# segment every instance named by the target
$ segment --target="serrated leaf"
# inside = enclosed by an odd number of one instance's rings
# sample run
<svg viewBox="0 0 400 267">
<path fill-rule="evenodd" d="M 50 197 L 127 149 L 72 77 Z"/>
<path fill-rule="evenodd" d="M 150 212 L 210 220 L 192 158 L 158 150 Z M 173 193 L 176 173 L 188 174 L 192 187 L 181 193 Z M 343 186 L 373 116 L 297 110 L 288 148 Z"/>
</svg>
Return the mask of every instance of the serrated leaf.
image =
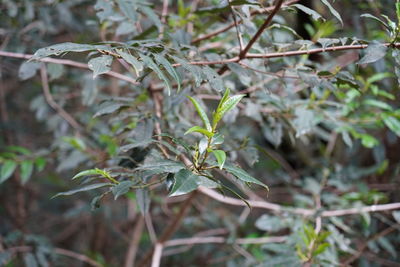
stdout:
<svg viewBox="0 0 400 267">
<path fill-rule="evenodd" d="M 257 184 L 263 187 L 268 190 L 269 190 L 267 185 L 266 185 L 252 176 L 242 169 L 238 167 L 231 165 L 225 165 L 223 169 L 232 174 L 240 180 L 247 183 L 252 183 Z"/>
<path fill-rule="evenodd" d="M 226 158 L 226 153 L 222 150 L 213 150 L 212 152 L 216 158 L 218 163 L 219 168 L 222 169 L 224 165 Z"/>
<path fill-rule="evenodd" d="M 361 58 L 357 64 L 365 64 L 372 63 L 382 58 L 386 55 L 387 48 L 385 45 L 377 43 L 371 43 L 365 50 L 365 55 Z"/>
<path fill-rule="evenodd" d="M 176 71 L 169 61 L 164 57 L 158 54 L 153 54 L 155 58 L 156 61 L 163 66 L 168 73 L 176 80 L 178 87 L 178 93 L 181 89 L 181 79 Z"/>
<path fill-rule="evenodd" d="M 170 81 L 167 77 L 161 70 L 153 60 L 149 57 L 143 54 L 140 54 L 141 57 L 144 63 L 157 74 L 160 79 L 164 81 L 166 86 L 167 86 L 168 91 L 168 95 L 170 95 L 172 88 Z"/>
<path fill-rule="evenodd" d="M 332 14 L 333 15 L 339 20 L 342 26 L 343 26 L 343 21 L 340 15 L 333 7 L 328 1 L 329 0 L 321 0 L 321 2 L 325 4 L 328 8 L 329 10 Z"/>
<path fill-rule="evenodd" d="M 11 176 L 15 170 L 17 166 L 17 164 L 15 161 L 9 160 L 5 160 L 2 165 L 1 167 L 0 176 L 0 184 L 4 182 L 11 177 Z"/>
<path fill-rule="evenodd" d="M 212 128 L 210 122 L 206 113 L 199 103 L 193 98 L 189 96 L 188 97 L 194 106 L 196 110 L 204 124 L 207 130 L 211 132 L 212 130 Z"/>
<path fill-rule="evenodd" d="M 72 195 L 76 193 L 88 191 L 100 188 L 103 187 L 110 186 L 114 185 L 111 183 L 95 183 L 97 184 L 93 184 L 85 186 L 72 190 L 64 192 L 61 192 L 52 197 L 52 199 L 61 196 L 67 196 Z"/>
<path fill-rule="evenodd" d="M 301 4 L 295 4 L 291 6 L 293 6 L 297 8 L 307 14 L 311 16 L 313 18 L 311 19 L 317 20 L 321 19 L 324 20 L 324 19 L 319 13 L 314 10 L 307 7 Z"/>
<path fill-rule="evenodd" d="M 143 64 L 136 58 L 129 53 L 127 53 L 121 50 L 117 50 L 117 53 L 128 63 L 133 67 L 137 76 L 139 76 L 141 71 L 143 71 Z"/>
<path fill-rule="evenodd" d="M 115 200 L 120 196 L 126 194 L 134 184 L 134 182 L 130 181 L 123 181 L 118 184 L 113 186 L 112 188 L 112 192 L 114 196 L 114 200 Z"/>
<path fill-rule="evenodd" d="M 183 169 L 176 173 L 174 177 L 175 181 L 172 188 L 170 193 L 169 196 L 177 196 L 181 195 L 186 194 L 193 191 L 198 188 L 199 184 L 199 177 L 189 170 Z"/>
<path fill-rule="evenodd" d="M 90 59 L 88 63 L 89 70 L 90 68 L 93 72 L 93 78 L 95 78 L 99 75 L 106 73 L 111 70 L 111 66 L 113 59 L 113 57 L 109 55 L 103 55 L 101 56 Z"/>
<path fill-rule="evenodd" d="M 34 165 L 33 161 L 29 160 L 24 160 L 26 161 L 22 161 L 20 165 L 21 175 L 21 180 L 22 184 L 24 184 L 28 181 L 32 174 Z"/>
<path fill-rule="evenodd" d="M 185 135 L 189 133 L 196 132 L 200 133 L 208 137 L 212 137 L 214 134 L 211 132 L 199 126 L 196 126 L 192 127 L 185 132 Z"/>
</svg>

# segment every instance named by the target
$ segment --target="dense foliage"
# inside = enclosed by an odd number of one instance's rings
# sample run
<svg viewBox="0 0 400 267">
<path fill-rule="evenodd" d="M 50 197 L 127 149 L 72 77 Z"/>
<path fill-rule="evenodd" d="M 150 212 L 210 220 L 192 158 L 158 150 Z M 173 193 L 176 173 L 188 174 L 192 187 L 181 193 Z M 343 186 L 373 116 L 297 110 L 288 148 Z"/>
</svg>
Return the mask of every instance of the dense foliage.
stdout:
<svg viewBox="0 0 400 267">
<path fill-rule="evenodd" d="M 256 0 L 178 0 L 68 0 L 0 0 L 0 131 L 0 265 L 13 266 L 276 266 L 397 266 L 400 261 L 399 161 L 400 111 L 398 102 L 400 77 L 400 2 L 390 0 L 377 1 L 287 0 L 266 1 Z"/>
</svg>

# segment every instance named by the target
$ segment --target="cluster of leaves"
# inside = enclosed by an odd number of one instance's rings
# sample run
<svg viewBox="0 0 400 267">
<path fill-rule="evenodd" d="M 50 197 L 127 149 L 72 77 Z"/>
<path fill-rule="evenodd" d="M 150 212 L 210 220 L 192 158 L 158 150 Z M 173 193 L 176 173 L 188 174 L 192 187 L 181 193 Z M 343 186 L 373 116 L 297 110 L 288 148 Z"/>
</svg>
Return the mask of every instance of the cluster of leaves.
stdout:
<svg viewBox="0 0 400 267">
<path fill-rule="evenodd" d="M 21 82 L 21 87 L 31 93 L 15 95 L 8 93 L 6 107 L 14 114 L 12 123 L 1 122 L 22 141 L 28 134 L 41 142 L 26 142 L 21 146 L 3 145 L 0 156 L 1 203 L 0 216 L 14 200 L 14 184 L 29 184 L 33 191 L 44 192 L 45 197 L 32 200 L 29 207 L 35 212 L 36 203 L 63 219 L 63 226 L 80 225 L 82 218 L 92 218 L 90 224 L 98 226 L 100 218 L 109 229 L 99 227 L 102 237 L 105 232 L 114 240 L 121 220 L 128 221 L 124 204 L 134 202 L 143 214 L 150 214 L 157 229 L 165 227 L 165 197 L 187 194 L 203 186 L 246 201 L 250 198 L 266 199 L 267 183 L 270 189 L 268 200 L 288 207 L 281 212 L 260 214 L 252 211 L 249 221 L 235 209 L 210 201 L 198 210 L 189 213 L 178 234 L 195 236 L 198 229 L 229 228 L 229 241 L 241 236 L 251 239 L 277 235 L 286 235 L 283 243 L 241 245 L 252 257 L 235 257 L 227 264 L 249 266 L 295 266 L 307 263 L 329 266 L 340 265 L 343 260 L 355 254 L 358 243 L 367 242 L 369 251 L 394 261 L 398 260 L 398 236 L 390 232 L 380 238 L 374 239 L 382 231 L 399 223 L 399 213 L 375 214 L 362 213 L 358 216 L 321 218 L 321 231 L 314 228 L 315 218 L 291 214 L 297 208 L 314 210 L 318 199 L 323 210 L 357 208 L 367 205 L 391 203 L 396 200 L 395 188 L 399 167 L 396 154 L 400 132 L 400 111 L 398 103 L 398 85 L 400 80 L 399 41 L 400 3 L 391 1 L 358 5 L 353 1 L 343 0 L 343 6 L 328 0 L 313 1 L 314 7 L 307 6 L 301 1 L 283 7 L 248 53 L 274 55 L 267 59 L 249 58 L 234 62 L 225 61 L 226 70 L 223 76 L 219 62 L 236 57 L 241 46 L 252 38 L 266 18 L 260 15 L 271 1 L 180 1 L 170 3 L 167 14 L 162 14 L 162 1 L 98 0 L 95 5 L 85 1 L 2 1 L 0 8 L 8 12 L 0 28 L 7 38 L 6 50 L 30 53 L 36 51 L 31 59 L 21 64 L 17 74 L 9 70 L 17 69 L 14 61 L 5 59 L 5 81 L 18 77 L 23 81 L 30 79 L 35 82 Z M 125 246 L 122 242 L 101 252 L 90 246 L 90 233 L 78 232 L 70 243 L 58 241 L 67 234 L 53 235 L 32 226 L 32 232 L 41 232 L 57 244 L 69 246 L 74 250 L 87 250 L 91 256 L 102 253 L 108 260 L 97 258 L 99 262 L 121 265 Z M 229 256 L 226 250 L 216 250 L 213 244 L 204 244 L 204 250 L 164 258 L 166 265 L 188 265 L 198 260 Z M 57 104 L 75 118 L 82 129 L 74 129 L 46 103 L 37 74 L 42 65 L 47 69 L 51 94 Z M 20 243 L 36 248 L 26 253 L 23 261 L 45 265 L 41 259 L 51 259 L 52 251 L 41 244 L 22 239 Z M 302 39 L 294 28 L 293 17 L 300 12 L 310 15 L 310 23 L 304 26 L 310 38 Z M 12 212 L 0 229 L 1 236 L 20 227 Z M 359 52 L 334 52 L 337 46 L 369 46 Z M 40 122 L 27 130 L 23 123 L 34 123 L 15 111 L 23 108 L 25 113 Z M 238 21 L 229 29 L 208 37 L 208 33 L 226 28 L 232 16 Z M 13 264 L 14 254 L 5 250 L 0 259 Z M 330 51 L 312 59 L 307 52 L 314 49 Z M 140 243 L 150 247 L 151 235 L 144 231 Z M 58 58 L 77 60 L 67 67 L 57 63 Z M 80 186 L 72 191 L 66 176 L 80 182 Z M 7 235 L 3 242 L 6 248 L 16 246 Z M 68 196 L 82 192 L 86 194 L 49 200 L 49 196 Z M 299 57 L 285 57 L 287 51 L 298 51 Z M 87 67 L 93 72 L 78 71 L 72 66 Z M 34 219 L 39 226 L 48 213 Z M 38 149 L 39 143 L 49 147 L 43 152 Z M 30 132 L 34 127 L 42 127 L 40 133 Z M 20 130 L 12 128 L 15 119 Z M 359 259 L 364 264 L 370 259 Z"/>
</svg>

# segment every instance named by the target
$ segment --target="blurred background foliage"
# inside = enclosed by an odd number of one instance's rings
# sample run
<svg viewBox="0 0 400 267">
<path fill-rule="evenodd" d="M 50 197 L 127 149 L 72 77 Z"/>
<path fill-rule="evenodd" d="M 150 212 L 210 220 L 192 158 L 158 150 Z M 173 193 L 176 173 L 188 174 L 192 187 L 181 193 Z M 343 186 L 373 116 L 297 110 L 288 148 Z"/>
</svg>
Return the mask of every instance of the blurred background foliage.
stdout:
<svg viewBox="0 0 400 267">
<path fill-rule="evenodd" d="M 226 1 L 204 0 L 182 1 L 108 0 L 89 1 L 85 0 L 0 0 L 0 166 L 0 266 L 149 266 L 153 247 L 157 240 L 163 244 L 162 266 L 400 266 L 400 233 L 399 190 L 400 111 L 399 106 L 400 57 L 397 49 L 400 10 L 396 15 L 395 1 L 335 1 L 325 0 L 287 1 L 247 55 L 279 53 L 346 46 L 350 49 L 289 57 L 282 54 L 266 58 L 251 57 L 235 62 L 191 65 L 190 62 L 224 61 L 235 57 L 255 34 L 271 10 L 272 1 L 238 0 Z M 183 143 L 196 150 L 197 135 L 184 135 L 187 129 L 202 122 L 186 96 L 194 96 L 210 115 L 226 88 L 245 97 L 223 119 L 219 131 L 224 137 L 223 149 L 230 160 L 269 187 L 268 193 L 261 187 L 251 186 L 221 170 L 213 171 L 212 175 L 246 199 L 268 204 L 250 210 L 244 202 L 224 203 L 199 192 L 168 198 L 168 192 L 177 178 L 168 174 L 181 171 L 182 155 L 192 156 Z M 80 181 L 71 181 L 72 176 L 89 169 L 95 177 L 116 179 L 119 184 L 95 185 L 91 176 Z M 57 193 L 71 190 L 80 184 L 84 186 L 79 194 L 51 199 Z M 383 211 L 372 213 L 374 208 L 360 209 L 372 205 L 383 205 Z M 351 49 L 352 45 L 370 44 L 366 49 Z M 232 27 L 215 35 L 207 35 L 228 26 Z M 239 199 L 233 192 L 225 191 L 226 196 Z M 165 149 L 174 163 L 165 160 Z M 348 214 L 335 212 L 356 208 Z M 176 223 L 177 228 L 172 230 L 166 226 Z M 37 60 L 27 61 L 34 52 Z M 201 184 L 194 184 L 187 194 Z M 236 28 L 234 21 L 242 21 Z"/>
</svg>

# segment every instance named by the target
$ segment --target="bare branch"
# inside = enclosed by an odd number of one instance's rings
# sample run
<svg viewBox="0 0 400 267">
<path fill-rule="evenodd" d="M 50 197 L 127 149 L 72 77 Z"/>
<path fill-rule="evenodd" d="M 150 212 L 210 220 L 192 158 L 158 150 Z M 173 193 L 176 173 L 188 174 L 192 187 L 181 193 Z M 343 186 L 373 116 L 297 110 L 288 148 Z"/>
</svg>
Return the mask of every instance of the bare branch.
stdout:
<svg viewBox="0 0 400 267">
<path fill-rule="evenodd" d="M 139 243 L 142 235 L 142 233 L 144 226 L 144 220 L 142 216 L 138 216 L 138 218 L 135 226 L 132 232 L 131 240 L 130 241 L 128 250 L 126 254 L 125 261 L 125 267 L 134 267 L 134 264 L 138 248 Z"/>
<path fill-rule="evenodd" d="M 154 251 L 152 260 L 151 267 L 159 267 L 160 265 L 161 258 L 162 254 L 163 246 L 161 243 L 156 243 Z"/>
<path fill-rule="evenodd" d="M 358 208 L 354 208 L 335 210 L 330 210 L 321 212 L 320 217 L 329 217 L 350 215 L 366 213 L 399 209 L 400 209 L 400 203 L 389 203 L 391 204 L 386 204 L 367 206 Z M 306 217 L 313 216 L 316 212 L 316 210 L 299 208 L 287 207 L 281 205 L 268 202 L 264 201 L 259 201 L 247 200 L 252 208 L 257 208 L 264 209 L 279 213 L 286 212 L 294 214 L 301 215 Z M 201 186 L 198 191 L 220 202 L 231 205 L 238 206 L 248 206 L 242 200 L 224 196 L 218 193 L 211 189 L 206 188 Z"/>
</svg>

